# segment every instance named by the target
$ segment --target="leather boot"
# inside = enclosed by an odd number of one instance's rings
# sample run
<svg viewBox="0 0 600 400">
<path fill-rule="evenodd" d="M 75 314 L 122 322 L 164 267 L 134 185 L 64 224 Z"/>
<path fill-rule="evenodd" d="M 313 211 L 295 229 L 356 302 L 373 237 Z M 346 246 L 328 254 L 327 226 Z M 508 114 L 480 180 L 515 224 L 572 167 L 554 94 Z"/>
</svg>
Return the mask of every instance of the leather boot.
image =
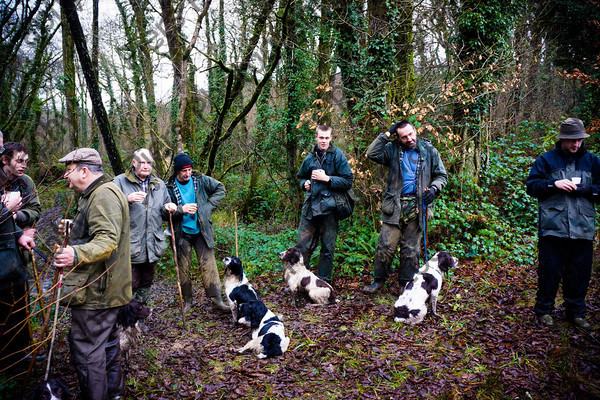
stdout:
<svg viewBox="0 0 600 400">
<path fill-rule="evenodd" d="M 211 297 L 210 298 L 214 310 L 225 313 L 230 312 L 230 307 L 225 304 L 224 303 L 220 295 Z"/>
<path fill-rule="evenodd" d="M 368 285 L 363 288 L 363 292 L 367 294 L 374 294 L 380 290 L 384 287 L 385 280 L 375 280 L 374 282 L 369 285 Z"/>
</svg>

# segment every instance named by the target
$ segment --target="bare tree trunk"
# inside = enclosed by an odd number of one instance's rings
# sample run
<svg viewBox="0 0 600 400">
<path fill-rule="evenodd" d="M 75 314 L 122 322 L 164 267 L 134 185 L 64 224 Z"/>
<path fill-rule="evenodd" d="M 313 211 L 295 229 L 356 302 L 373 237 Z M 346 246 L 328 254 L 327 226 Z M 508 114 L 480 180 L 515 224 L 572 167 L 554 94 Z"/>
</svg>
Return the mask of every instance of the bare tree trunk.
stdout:
<svg viewBox="0 0 600 400">
<path fill-rule="evenodd" d="M 262 9 L 257 14 L 254 27 L 251 36 L 243 50 L 241 61 L 234 67 L 227 67 L 221 60 L 218 65 L 227 73 L 227 84 L 223 103 L 212 125 L 211 130 L 204 143 L 201 155 L 202 160 L 207 159 L 206 173 L 210 175 L 214 169 L 217 152 L 222 144 L 232 135 L 233 131 L 254 106 L 263 88 L 269 81 L 281 57 L 281 51 L 287 30 L 288 9 L 291 0 L 282 0 L 280 15 L 277 19 L 277 25 L 276 32 L 281 32 L 281 38 L 277 38 L 274 44 L 267 64 L 267 68 L 261 80 L 256 82 L 254 91 L 239 113 L 233 116 L 232 120 L 225 129 L 225 119 L 230 113 L 235 103 L 241 95 L 246 82 L 252 56 L 262 34 L 266 28 L 267 18 L 273 8 L 275 0 L 267 0 L 262 3 Z"/>
<path fill-rule="evenodd" d="M 103 104 L 99 86 L 93 69 L 93 65 L 89 55 L 84 35 L 77 12 L 76 6 L 74 0 L 60 0 L 61 7 L 64 9 L 64 14 L 69 24 L 71 34 L 77 50 L 84 77 L 87 85 L 100 132 L 106 150 L 114 173 L 119 174 L 124 172 L 123 165 L 111 131 L 107 114 Z"/>
<path fill-rule="evenodd" d="M 211 1 L 205 0 L 202 11 L 198 14 L 195 29 L 189 41 L 185 39 L 181 32 L 181 20 L 180 16 L 176 16 L 176 10 L 171 0 L 159 0 L 163 22 L 168 45 L 170 58 L 173 68 L 174 79 L 173 94 L 173 114 L 172 129 L 176 139 L 177 147 L 178 152 L 184 150 L 183 144 L 191 139 L 191 132 L 185 123 L 185 118 L 187 106 L 190 100 L 190 95 L 188 81 L 188 65 L 190 58 L 190 54 L 196 43 L 202 22 L 208 11 Z M 179 3 L 180 11 L 183 9 L 183 5 Z"/>
</svg>

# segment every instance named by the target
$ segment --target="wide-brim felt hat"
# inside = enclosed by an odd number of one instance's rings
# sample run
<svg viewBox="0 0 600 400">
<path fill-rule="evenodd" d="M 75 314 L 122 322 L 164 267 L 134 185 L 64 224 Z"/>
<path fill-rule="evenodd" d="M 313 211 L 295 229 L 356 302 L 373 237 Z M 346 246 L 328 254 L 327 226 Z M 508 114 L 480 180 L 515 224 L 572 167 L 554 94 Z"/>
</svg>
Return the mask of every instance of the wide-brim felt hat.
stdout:
<svg viewBox="0 0 600 400">
<path fill-rule="evenodd" d="M 572 139 L 570 140 L 584 139 L 591 136 L 585 132 L 584 124 L 580 119 L 576 118 L 568 118 L 561 124 L 559 132 L 556 138 L 563 139 Z"/>
</svg>

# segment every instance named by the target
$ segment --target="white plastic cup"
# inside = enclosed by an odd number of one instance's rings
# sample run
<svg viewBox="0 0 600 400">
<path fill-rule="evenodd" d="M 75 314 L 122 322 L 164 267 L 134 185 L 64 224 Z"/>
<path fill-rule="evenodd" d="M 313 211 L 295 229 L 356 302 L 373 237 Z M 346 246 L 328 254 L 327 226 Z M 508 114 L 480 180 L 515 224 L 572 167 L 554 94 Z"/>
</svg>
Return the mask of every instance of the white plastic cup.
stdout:
<svg viewBox="0 0 600 400">
<path fill-rule="evenodd" d="M 572 177 L 571 180 L 574 184 L 577 184 L 575 185 L 581 184 L 581 177 Z"/>
</svg>

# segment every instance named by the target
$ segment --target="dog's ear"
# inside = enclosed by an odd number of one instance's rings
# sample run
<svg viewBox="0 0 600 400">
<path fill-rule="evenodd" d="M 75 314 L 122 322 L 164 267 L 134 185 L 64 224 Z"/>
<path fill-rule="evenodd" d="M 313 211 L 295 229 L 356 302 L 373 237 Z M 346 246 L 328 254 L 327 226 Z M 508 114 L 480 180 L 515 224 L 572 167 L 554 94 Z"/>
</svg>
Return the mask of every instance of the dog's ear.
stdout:
<svg viewBox="0 0 600 400">
<path fill-rule="evenodd" d="M 60 396 L 56 396 L 59 398 L 65 400 L 70 399 L 73 397 L 72 393 L 71 393 L 63 382 L 59 380 L 57 380 L 56 383 L 57 386 L 62 393 Z"/>
<path fill-rule="evenodd" d="M 231 262 L 235 265 L 240 267 L 241 269 L 242 265 L 242 261 L 236 256 L 231 256 Z"/>
<path fill-rule="evenodd" d="M 301 251 L 297 248 L 296 247 L 292 247 L 290 250 L 290 253 L 289 262 L 294 265 L 295 264 L 299 263 L 302 259 L 302 255 Z"/>
</svg>

